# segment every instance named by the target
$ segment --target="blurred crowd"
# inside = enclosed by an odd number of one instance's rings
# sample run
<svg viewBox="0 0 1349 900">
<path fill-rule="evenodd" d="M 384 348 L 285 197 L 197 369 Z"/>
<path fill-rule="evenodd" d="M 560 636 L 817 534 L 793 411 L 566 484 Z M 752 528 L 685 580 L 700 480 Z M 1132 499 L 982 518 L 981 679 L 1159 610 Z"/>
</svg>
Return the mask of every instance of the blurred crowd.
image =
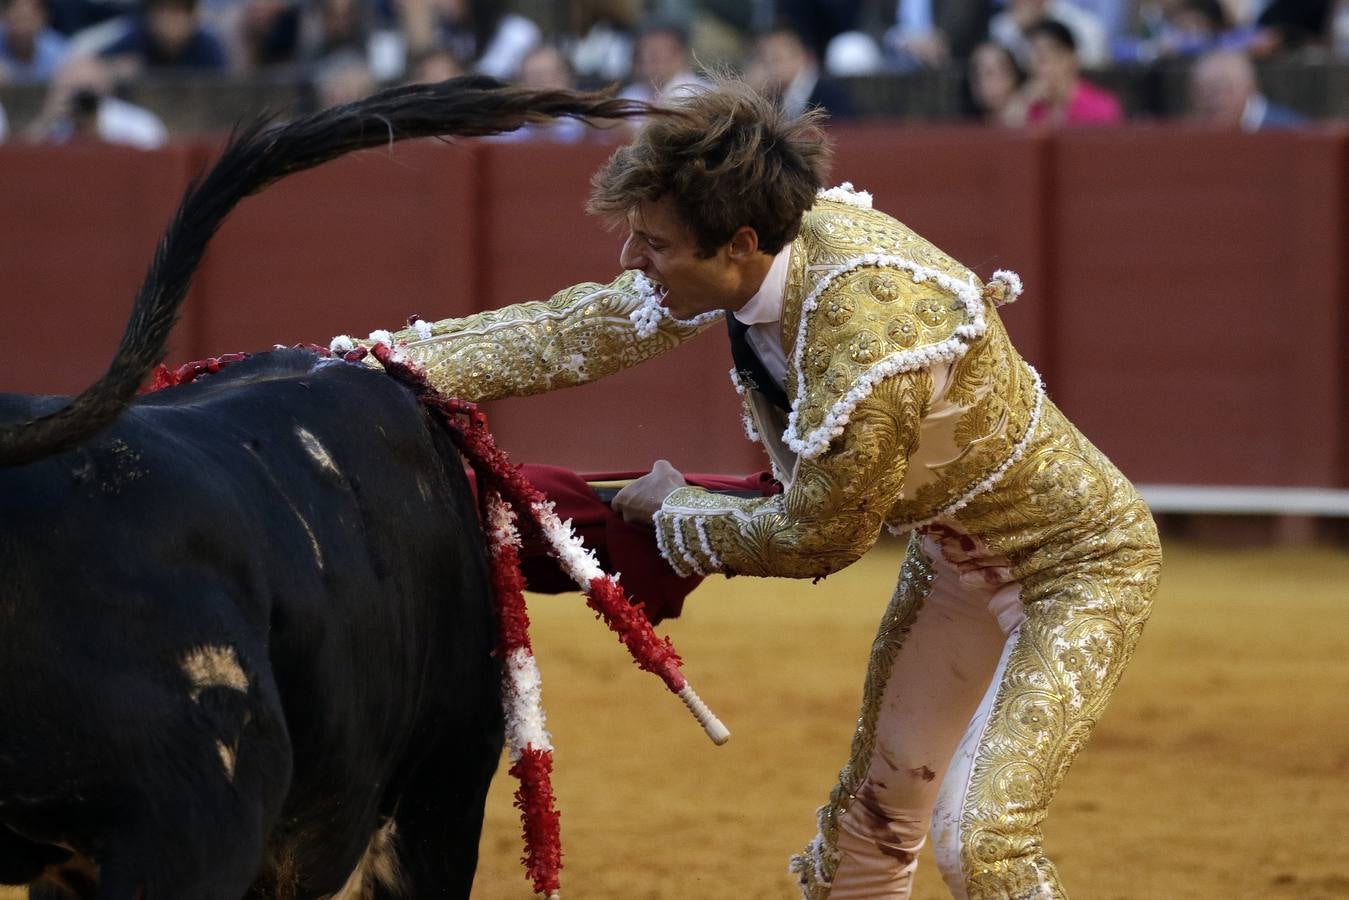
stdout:
<svg viewBox="0 0 1349 900">
<path fill-rule="evenodd" d="M 969 116 L 1002 126 L 1110 124 L 1125 118 L 1120 100 L 1092 78 L 1095 71 L 1189 59 L 1189 114 L 1196 120 L 1249 130 L 1297 124 L 1298 115 L 1267 100 L 1260 91 L 1254 61 L 1284 57 L 1312 62 L 1349 61 L 1349 0 L 617 0 L 543 0 L 511 3 L 498 0 L 0 0 L 0 84 L 46 84 L 44 108 L 13 138 L 55 142 L 94 139 L 154 148 L 169 138 L 156 112 L 127 102 L 123 88 L 145 78 L 205 77 L 288 80 L 308 84 L 315 106 L 355 100 L 389 83 L 439 80 L 470 71 L 530 85 L 563 87 L 623 84 L 623 95 L 660 102 L 726 72 L 742 75 L 795 111 L 819 105 L 840 121 L 856 114 L 848 84 L 853 78 L 939 70 L 963 72 Z M 583 130 L 565 123 L 516 137 L 580 140 Z M 0 140 L 8 131 L 0 108 Z"/>
</svg>

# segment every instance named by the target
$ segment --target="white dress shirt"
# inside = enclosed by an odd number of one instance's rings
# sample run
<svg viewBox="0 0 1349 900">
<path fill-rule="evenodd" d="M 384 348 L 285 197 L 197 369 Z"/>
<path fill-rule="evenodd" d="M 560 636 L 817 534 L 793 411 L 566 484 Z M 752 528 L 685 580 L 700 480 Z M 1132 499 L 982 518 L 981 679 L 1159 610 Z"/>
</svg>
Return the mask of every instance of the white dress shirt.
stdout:
<svg viewBox="0 0 1349 900">
<path fill-rule="evenodd" d="M 733 313 L 736 319 L 747 326 L 746 340 L 779 386 L 783 386 L 787 365 L 782 339 L 780 323 L 791 248 L 790 242 L 775 256 L 768 273 L 756 294 L 741 308 Z"/>
</svg>

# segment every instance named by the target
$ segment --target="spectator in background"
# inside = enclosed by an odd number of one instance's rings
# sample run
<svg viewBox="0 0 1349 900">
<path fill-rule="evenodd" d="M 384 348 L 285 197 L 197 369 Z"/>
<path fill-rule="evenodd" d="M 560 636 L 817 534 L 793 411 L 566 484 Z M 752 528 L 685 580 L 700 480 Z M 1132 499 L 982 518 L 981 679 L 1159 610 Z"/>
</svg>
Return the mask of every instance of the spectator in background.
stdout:
<svg viewBox="0 0 1349 900">
<path fill-rule="evenodd" d="M 414 83 L 437 83 L 466 73 L 464 66 L 448 49 L 436 48 L 422 54 L 414 60 L 410 68 L 412 75 L 409 80 Z"/>
<path fill-rule="evenodd" d="M 1009 49 L 1023 68 L 1031 69 L 1031 31 L 1038 23 L 1047 18 L 1062 23 L 1072 36 L 1079 65 L 1087 69 L 1103 67 L 1109 60 L 1109 46 L 1104 26 L 1095 16 L 1068 0 L 1009 0 L 1007 9 L 994 16 L 989 22 L 989 34 L 991 38 Z"/>
<path fill-rule="evenodd" d="M 777 20 L 794 25 L 807 45 L 820 59 L 827 58 L 829 43 L 842 34 L 861 31 L 862 0 L 776 0 Z"/>
<path fill-rule="evenodd" d="M 301 58 L 311 64 L 320 65 L 327 57 L 353 53 L 366 54 L 372 28 L 370 7 L 366 0 L 311 0 L 306 6 L 301 31 Z"/>
<path fill-rule="evenodd" d="M 1193 67 L 1190 74 L 1190 92 L 1193 117 L 1196 121 L 1217 127 L 1236 128 L 1249 132 L 1294 127 L 1304 123 L 1303 117 L 1293 111 L 1269 102 L 1259 91 L 1254 65 L 1244 53 L 1228 50 L 1220 50 L 1207 53 Z"/>
<path fill-rule="evenodd" d="M 69 59 L 58 71 L 51 81 L 42 111 L 26 132 L 30 139 L 54 143 L 101 142 L 133 146 L 140 149 L 155 149 L 167 143 L 168 134 L 163 122 L 152 112 L 114 96 L 112 90 L 114 80 L 112 70 L 99 59 L 89 56 L 76 56 Z"/>
<path fill-rule="evenodd" d="M 67 48 L 65 38 L 49 27 L 46 0 L 0 0 L 0 84 L 48 81 L 53 76 L 66 56 Z"/>
<path fill-rule="evenodd" d="M 301 4 L 296 0 L 243 0 L 236 4 L 230 4 L 213 23 L 230 45 L 235 70 L 250 71 L 270 66 L 290 64 L 298 61 L 299 54 L 302 16 Z"/>
<path fill-rule="evenodd" d="M 545 44 L 534 49 L 523 59 L 518 84 L 535 89 L 576 89 L 575 75 L 564 54 L 554 45 Z M 497 136 L 494 140 L 509 142 L 525 140 L 544 140 L 565 143 L 579 142 L 586 137 L 587 125 L 574 119 L 557 119 L 550 122 L 527 125 L 508 133 Z"/>
<path fill-rule="evenodd" d="M 579 77 L 609 82 L 626 80 L 631 72 L 634 48 L 634 30 L 640 14 L 641 3 L 637 0 L 572 0 L 571 15 L 574 37 L 570 44 L 569 57 L 572 68 Z"/>
<path fill-rule="evenodd" d="M 755 36 L 780 22 L 771 0 L 698 0 L 695 13 L 690 24 L 695 58 L 722 69 L 732 61 L 744 60 L 751 55 Z"/>
<path fill-rule="evenodd" d="M 354 102 L 368 96 L 375 91 L 377 85 L 365 56 L 356 50 L 346 49 L 328 56 L 316 67 L 312 80 L 312 88 L 317 108 L 325 108 L 336 105 Z"/>
<path fill-rule="evenodd" d="M 687 32 L 680 25 L 670 20 L 654 20 L 648 22 L 639 30 L 634 49 L 633 80 L 621 93 L 622 98 L 658 103 L 666 102 L 680 93 L 710 87 L 709 81 L 692 72 Z"/>
<path fill-rule="evenodd" d="M 761 92 L 777 101 L 789 117 L 795 118 L 811 108 L 823 108 L 834 120 L 847 119 L 855 114 L 849 93 L 844 85 L 821 76 L 818 60 L 795 28 L 789 25 L 781 25 L 766 30 L 756 40 L 746 79 Z"/>
<path fill-rule="evenodd" d="M 877 41 L 862 25 L 864 3 L 859 0 L 843 0 L 839 3 L 828 0 L 760 0 L 759 7 L 775 8 L 775 17 L 772 22 L 789 24 L 796 28 L 806 46 L 820 59 L 827 74 L 838 77 L 864 76 L 884 72 L 893 66 L 893 60 L 888 60 Z"/>
<path fill-rule="evenodd" d="M 778 21 L 776 15 L 758 23 L 759 12 L 755 10 L 753 1 L 739 0 L 645 0 L 646 18 L 674 21 L 684 27 L 692 55 L 701 66 L 715 70 L 727 70 L 731 67 L 738 67 L 749 54 L 754 33 Z"/>
<path fill-rule="evenodd" d="M 992 41 L 987 41 L 975 48 L 971 55 L 967 69 L 967 80 L 969 99 L 976 115 L 989 125 L 1023 125 L 1026 105 L 1020 101 L 1020 93 L 1025 81 L 1025 74 L 1012 55 L 1004 46 Z"/>
<path fill-rule="evenodd" d="M 102 50 L 99 55 L 110 62 L 119 76 L 128 77 L 144 71 L 173 71 L 218 74 L 228 70 L 228 58 L 222 42 L 211 32 L 201 25 L 197 0 L 143 0 L 143 13 L 133 18 L 129 30 Z"/>
<path fill-rule="evenodd" d="M 851 30 L 835 35 L 827 45 L 825 67 L 833 75 L 867 75 L 882 72 L 910 72 L 921 68 L 940 69 L 953 60 L 965 60 L 987 33 L 994 0 L 887 0 L 885 7 L 894 12 L 879 44 L 865 31 Z"/>
<path fill-rule="evenodd" d="M 1099 22 L 1105 33 L 1106 47 L 1108 53 L 1116 40 L 1125 37 L 1137 8 L 1141 2 L 1149 2 L 1149 0 L 1073 0 L 1074 4 L 1087 12 Z M 1169 4 L 1175 0 L 1163 0 Z M 1244 0 L 1234 0 L 1234 2 L 1244 2 Z"/>
<path fill-rule="evenodd" d="M 1180 0 L 1171 17 L 1175 32 L 1176 51 L 1183 55 L 1190 55 L 1206 51 L 1222 40 L 1232 26 L 1226 10 L 1219 0 Z"/>
<path fill-rule="evenodd" d="M 888 60 L 877 41 L 868 33 L 861 31 L 848 31 L 835 36 L 829 43 L 825 51 L 824 70 L 832 76 L 841 77 L 867 76 L 885 72 L 893 65 L 893 60 Z"/>
<path fill-rule="evenodd" d="M 1330 13 L 1329 35 L 1331 42 L 1331 47 L 1334 57 L 1343 62 L 1349 62 L 1349 0 L 1337 0 Z"/>
<path fill-rule="evenodd" d="M 375 0 L 308 0 L 301 27 L 299 59 L 310 67 L 321 67 L 329 57 L 361 56 L 376 82 L 394 80 L 406 74 L 410 43 L 402 31 L 389 27 L 379 27 L 375 13 Z"/>
<path fill-rule="evenodd" d="M 518 83 L 523 86 L 540 89 L 574 90 L 576 86 L 576 79 L 573 71 L 565 56 L 555 45 L 545 44 L 533 49 L 522 59 Z M 583 123 L 573 119 L 558 120 L 584 127 Z"/>
<path fill-rule="evenodd" d="M 114 39 L 126 29 L 119 26 L 119 20 L 134 15 L 140 6 L 138 0 L 48 0 L 48 9 L 52 28 L 69 39 L 79 35 L 83 38 L 93 34 L 95 27 L 101 24 L 108 27 L 108 39 Z M 71 53 L 96 52 L 106 41 L 101 38 L 95 38 L 86 45 L 72 40 Z"/>
<path fill-rule="evenodd" d="M 1238 48 L 1251 40 L 1251 29 L 1235 29 L 1221 0 L 1173 0 L 1164 4 L 1150 5 L 1142 22 L 1145 32 L 1142 36 L 1119 39 L 1113 43 L 1112 54 L 1116 61 L 1149 63 L 1157 59 L 1194 56 L 1219 47 Z"/>
<path fill-rule="evenodd" d="M 894 4 L 894 24 L 885 31 L 884 43 L 887 50 L 898 63 L 896 67 L 902 70 L 917 67 L 939 68 L 951 60 L 963 61 L 969 58 L 976 46 L 986 37 L 993 12 L 992 0 L 898 0 Z"/>
<path fill-rule="evenodd" d="M 505 80 L 517 78 L 523 58 L 542 41 L 542 33 L 535 23 L 522 15 L 505 11 L 500 0 L 430 0 L 435 23 L 432 44 L 445 47 L 474 71 Z"/>
<path fill-rule="evenodd" d="M 1073 33 L 1064 24 L 1047 18 L 1028 30 L 1031 52 L 1030 78 L 1020 93 L 1026 108 L 1025 118 L 1026 124 L 1068 125 L 1066 126 L 1119 124 L 1123 119 L 1121 106 L 1113 94 L 1082 79 Z"/>
<path fill-rule="evenodd" d="M 1249 48 L 1257 57 L 1312 47 L 1325 47 L 1329 44 L 1336 5 L 1332 0 L 1272 0 L 1263 9 L 1256 22 L 1256 33 Z"/>
</svg>

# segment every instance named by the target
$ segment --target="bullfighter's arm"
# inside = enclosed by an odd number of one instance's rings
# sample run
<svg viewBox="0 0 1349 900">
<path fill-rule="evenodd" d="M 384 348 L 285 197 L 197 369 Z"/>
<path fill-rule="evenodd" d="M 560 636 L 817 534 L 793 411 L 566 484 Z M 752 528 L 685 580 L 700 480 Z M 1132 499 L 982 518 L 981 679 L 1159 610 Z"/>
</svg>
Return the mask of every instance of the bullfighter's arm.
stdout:
<svg viewBox="0 0 1349 900">
<path fill-rule="evenodd" d="M 627 272 L 608 284 L 585 283 L 562 290 L 547 301 L 525 302 L 461 318 L 449 319 L 394 333 L 393 338 L 426 373 L 433 386 L 447 395 L 475 401 L 533 394 L 583 384 L 657 356 L 699 332 L 706 321 L 679 322 L 673 319 L 657 304 L 649 283 L 637 273 Z"/>
<path fill-rule="evenodd" d="M 909 457 L 917 443 L 919 425 L 932 393 L 932 376 L 921 370 L 884 379 L 869 397 L 858 404 L 842 434 L 818 457 L 800 460 L 788 491 L 769 498 L 743 499 L 710 493 L 700 488 L 682 487 L 668 496 L 654 518 L 660 550 L 675 571 L 683 575 L 699 572 L 811 578 L 825 576 L 854 562 L 876 542 L 886 514 L 900 497 Z"/>
</svg>

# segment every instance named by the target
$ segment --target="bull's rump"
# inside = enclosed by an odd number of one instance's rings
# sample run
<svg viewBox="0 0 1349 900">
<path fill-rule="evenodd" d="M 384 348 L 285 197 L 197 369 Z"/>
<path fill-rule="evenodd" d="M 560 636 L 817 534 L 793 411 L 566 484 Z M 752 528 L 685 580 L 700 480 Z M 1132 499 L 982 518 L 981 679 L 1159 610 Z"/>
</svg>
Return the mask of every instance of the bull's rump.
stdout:
<svg viewBox="0 0 1349 900">
<path fill-rule="evenodd" d="M 311 869 L 308 879 L 341 884 L 368 841 L 374 823 L 389 815 L 421 752 L 451 737 L 490 749 L 501 742 L 494 635 L 478 524 L 457 455 L 444 432 L 429 423 L 412 396 L 379 372 L 291 351 L 254 357 L 202 382 L 145 396 L 112 427 L 75 451 L 0 473 L 0 686 L 0 819 L 31 809 L 36 833 L 78 808 L 89 840 L 170 781 L 188 785 L 223 779 L 241 790 L 251 778 L 285 797 L 285 811 L 254 810 L 281 825 L 272 836 Z M 50 401 L 2 397 L 0 418 L 17 419 Z"/>
</svg>

